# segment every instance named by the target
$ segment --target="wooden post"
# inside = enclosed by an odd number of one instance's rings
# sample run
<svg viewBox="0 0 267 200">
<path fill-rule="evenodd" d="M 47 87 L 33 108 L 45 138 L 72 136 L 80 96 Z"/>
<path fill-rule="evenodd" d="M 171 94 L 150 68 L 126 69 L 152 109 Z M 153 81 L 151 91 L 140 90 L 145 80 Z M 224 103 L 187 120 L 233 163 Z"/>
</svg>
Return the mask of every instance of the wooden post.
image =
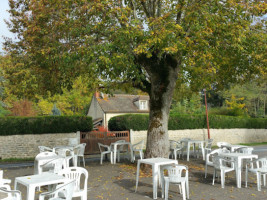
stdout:
<svg viewBox="0 0 267 200">
<path fill-rule="evenodd" d="M 206 91 L 206 89 L 204 89 L 205 102 L 206 112 L 207 125 L 208 135 L 208 139 L 210 139 L 210 135 L 209 126 L 208 111 L 207 106 Z"/>
</svg>

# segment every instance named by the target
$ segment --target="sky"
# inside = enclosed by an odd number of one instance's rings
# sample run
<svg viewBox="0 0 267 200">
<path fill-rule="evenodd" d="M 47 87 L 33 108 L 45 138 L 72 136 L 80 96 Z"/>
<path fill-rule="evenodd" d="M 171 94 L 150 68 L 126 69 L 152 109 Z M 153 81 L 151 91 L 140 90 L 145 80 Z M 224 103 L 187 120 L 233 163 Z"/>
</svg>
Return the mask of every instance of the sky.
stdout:
<svg viewBox="0 0 267 200">
<path fill-rule="evenodd" d="M 4 41 L 3 36 L 10 37 L 14 38 L 14 35 L 10 32 L 9 31 L 6 24 L 5 25 L 4 19 L 8 20 L 9 18 L 9 13 L 6 11 L 9 9 L 8 0 L 0 0 L 0 52 L 3 52 L 2 47 L 3 49 L 3 44 L 2 44 Z"/>
</svg>

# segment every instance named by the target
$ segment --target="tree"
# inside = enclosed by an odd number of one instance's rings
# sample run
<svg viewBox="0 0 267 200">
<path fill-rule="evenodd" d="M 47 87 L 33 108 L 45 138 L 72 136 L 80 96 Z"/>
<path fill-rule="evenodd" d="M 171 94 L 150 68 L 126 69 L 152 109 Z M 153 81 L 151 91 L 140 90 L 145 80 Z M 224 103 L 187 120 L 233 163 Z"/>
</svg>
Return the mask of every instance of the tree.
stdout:
<svg viewBox="0 0 267 200">
<path fill-rule="evenodd" d="M 28 66 L 34 68 L 39 72 L 45 71 L 47 75 L 54 68 L 60 81 L 68 82 L 78 73 L 98 72 L 100 80 L 105 87 L 129 82 L 134 86 L 148 93 L 150 97 L 150 114 L 145 157 L 167 157 L 169 149 L 168 132 L 168 121 L 172 97 L 177 80 L 190 84 L 192 90 L 198 90 L 213 84 L 217 88 L 221 88 L 230 83 L 241 81 L 253 77 L 253 75 L 266 72 L 264 56 L 266 52 L 266 35 L 260 24 L 251 25 L 253 16 L 261 15 L 267 10 L 265 1 L 219 0 L 193 1 L 183 0 L 119 0 L 61 1 L 57 0 L 29 1 L 18 1 L 10 0 L 13 28 L 14 32 L 18 32 L 21 37 L 20 43 L 5 43 L 10 52 L 17 52 L 16 48 L 34 63 L 28 62 Z M 56 64 L 70 59 L 73 65 Z M 24 15 L 22 9 L 27 9 Z"/>
</svg>

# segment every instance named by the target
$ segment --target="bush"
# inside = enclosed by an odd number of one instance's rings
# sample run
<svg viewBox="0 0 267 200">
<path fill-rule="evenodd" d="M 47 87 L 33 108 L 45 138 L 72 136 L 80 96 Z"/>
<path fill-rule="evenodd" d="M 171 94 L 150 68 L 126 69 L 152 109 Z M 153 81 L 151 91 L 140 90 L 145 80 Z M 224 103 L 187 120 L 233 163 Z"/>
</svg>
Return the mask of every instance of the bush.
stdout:
<svg viewBox="0 0 267 200">
<path fill-rule="evenodd" d="M 267 128 L 267 119 L 244 118 L 229 116 L 209 115 L 209 122 L 210 128 L 222 129 L 237 128 L 245 128 L 250 129 L 254 128 L 262 129 Z M 109 120 L 109 130 L 114 131 L 119 131 L 130 130 L 130 129 L 139 131 L 140 130 L 148 130 L 149 115 L 135 115 L 123 115 L 114 117 Z M 200 129 L 207 128 L 206 115 L 184 115 L 172 114 L 169 118 L 168 130 L 172 130 L 195 129 Z"/>
<path fill-rule="evenodd" d="M 0 118 L 0 135 L 10 135 L 31 134 L 54 133 L 67 133 L 79 131 L 91 131 L 93 126 L 91 117 L 81 116 L 43 116 L 41 117 L 10 117 Z"/>
</svg>

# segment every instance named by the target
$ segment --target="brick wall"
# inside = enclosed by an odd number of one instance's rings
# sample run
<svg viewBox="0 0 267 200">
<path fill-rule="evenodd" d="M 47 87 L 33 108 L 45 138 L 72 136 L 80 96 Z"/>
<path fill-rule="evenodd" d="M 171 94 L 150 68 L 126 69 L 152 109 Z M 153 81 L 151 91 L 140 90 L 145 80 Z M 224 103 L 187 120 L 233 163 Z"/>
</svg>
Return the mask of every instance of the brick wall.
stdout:
<svg viewBox="0 0 267 200">
<path fill-rule="evenodd" d="M 55 146 L 66 145 L 68 145 L 70 137 L 71 138 L 76 138 L 80 139 L 80 132 L 76 132 L 78 133 L 66 133 L 60 134 L 62 133 L 50 134 L 18 135 L 4 136 L 0 136 L 0 158 L 2 159 L 13 158 L 34 158 L 39 152 L 38 146 L 46 146 L 52 148 Z"/>
</svg>

